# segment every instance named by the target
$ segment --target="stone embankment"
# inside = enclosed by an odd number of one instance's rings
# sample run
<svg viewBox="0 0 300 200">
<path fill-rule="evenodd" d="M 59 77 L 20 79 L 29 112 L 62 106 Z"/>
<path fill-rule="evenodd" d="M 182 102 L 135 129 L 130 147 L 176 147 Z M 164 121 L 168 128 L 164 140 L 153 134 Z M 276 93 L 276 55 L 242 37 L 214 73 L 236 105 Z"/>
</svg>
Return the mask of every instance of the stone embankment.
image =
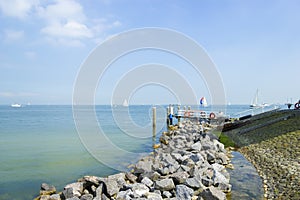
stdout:
<svg viewBox="0 0 300 200">
<path fill-rule="evenodd" d="M 231 192 L 231 186 L 229 183 L 229 174 L 226 170 L 225 166 L 230 165 L 230 161 L 223 146 L 212 133 L 203 133 L 199 124 L 186 121 L 181 129 L 165 132 L 160 139 L 160 148 L 155 149 L 153 153 L 139 160 L 134 166 L 130 172 L 111 175 L 107 177 L 86 176 L 73 183 L 66 186 L 62 192 L 57 193 L 55 187 L 47 184 L 42 184 L 39 199 L 44 200 L 58 200 L 62 199 L 75 200 L 88 200 L 113 199 L 120 200 L 143 199 L 161 200 L 164 199 L 176 199 L 185 200 L 196 199 L 203 200 L 207 199 L 211 200 L 226 200 L 226 193 Z"/>
<path fill-rule="evenodd" d="M 244 154 L 246 158 L 252 162 L 256 168 L 258 172 L 263 179 L 265 194 L 266 199 L 291 199 L 300 200 L 300 131 L 295 131 L 272 138 L 261 142 L 256 144 L 252 144 L 248 146 L 242 147 L 239 151 Z"/>
</svg>

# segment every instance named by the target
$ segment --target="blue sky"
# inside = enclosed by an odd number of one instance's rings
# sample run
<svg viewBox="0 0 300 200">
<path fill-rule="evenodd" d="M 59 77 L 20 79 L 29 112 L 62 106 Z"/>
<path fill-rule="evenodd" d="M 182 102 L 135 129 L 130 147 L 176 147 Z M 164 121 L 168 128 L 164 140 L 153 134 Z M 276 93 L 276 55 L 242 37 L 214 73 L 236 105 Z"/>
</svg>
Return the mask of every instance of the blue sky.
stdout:
<svg viewBox="0 0 300 200">
<path fill-rule="evenodd" d="M 158 27 L 176 30 L 192 38 L 204 48 L 216 65 L 222 77 L 226 93 L 227 101 L 233 104 L 249 104 L 254 95 L 258 87 L 261 94 L 261 101 L 271 103 L 284 103 L 291 98 L 295 101 L 299 99 L 300 51 L 300 2 L 296 0 L 276 1 L 271 0 L 261 1 L 232 0 L 218 1 L 195 1 L 123 0 L 116 1 L 110 0 L 86 0 L 82 1 L 64 0 L 45 1 L 41 0 L 0 0 L 0 104 L 22 103 L 41 104 L 71 104 L 73 88 L 76 77 L 81 65 L 95 47 L 107 38 L 118 33 L 132 29 L 147 27 Z M 147 51 L 142 55 L 136 54 L 132 59 L 139 58 L 135 65 L 151 62 L 162 62 L 177 65 L 175 68 L 187 78 L 195 89 L 198 97 L 205 95 L 210 100 L 209 94 L 202 79 L 194 76 L 187 66 L 181 71 L 184 65 L 180 60 L 175 64 L 172 56 Z M 131 103 L 166 103 L 174 101 L 174 97 L 165 88 L 160 88 L 156 86 L 140 88 L 131 99 Z M 123 62 L 114 65 L 103 79 L 103 83 L 96 95 L 96 102 L 100 104 L 110 104 L 110 94 L 114 80 L 118 80 L 126 70 L 120 68 L 127 62 L 125 58 Z"/>
</svg>

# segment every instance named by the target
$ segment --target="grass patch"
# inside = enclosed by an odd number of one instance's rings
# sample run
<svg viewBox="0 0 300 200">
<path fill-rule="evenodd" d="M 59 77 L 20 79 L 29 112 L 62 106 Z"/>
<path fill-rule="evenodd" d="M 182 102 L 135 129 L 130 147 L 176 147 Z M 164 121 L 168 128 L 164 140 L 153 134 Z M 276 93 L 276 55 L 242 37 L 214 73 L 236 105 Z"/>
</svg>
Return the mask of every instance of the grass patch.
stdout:
<svg viewBox="0 0 300 200">
<path fill-rule="evenodd" d="M 225 148 L 230 147 L 236 147 L 235 143 L 227 136 L 221 133 L 219 137 L 220 142 L 223 144 L 224 144 Z"/>
</svg>

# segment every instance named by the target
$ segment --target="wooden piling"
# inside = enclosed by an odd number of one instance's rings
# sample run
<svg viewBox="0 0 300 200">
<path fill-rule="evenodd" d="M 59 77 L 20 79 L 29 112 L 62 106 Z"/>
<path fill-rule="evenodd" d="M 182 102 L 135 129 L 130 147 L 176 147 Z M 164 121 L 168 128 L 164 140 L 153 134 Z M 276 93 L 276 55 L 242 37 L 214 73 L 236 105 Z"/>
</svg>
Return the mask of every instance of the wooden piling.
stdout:
<svg viewBox="0 0 300 200">
<path fill-rule="evenodd" d="M 153 137 L 155 137 L 156 133 L 156 107 L 154 107 L 152 108 L 153 116 Z"/>
</svg>

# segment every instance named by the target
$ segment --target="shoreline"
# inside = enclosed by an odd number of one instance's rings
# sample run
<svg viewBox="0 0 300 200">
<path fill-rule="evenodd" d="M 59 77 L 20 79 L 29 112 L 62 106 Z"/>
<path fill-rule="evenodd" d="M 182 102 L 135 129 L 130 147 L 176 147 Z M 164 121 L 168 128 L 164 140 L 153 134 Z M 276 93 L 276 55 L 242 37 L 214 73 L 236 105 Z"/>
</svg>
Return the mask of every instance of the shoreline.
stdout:
<svg viewBox="0 0 300 200">
<path fill-rule="evenodd" d="M 295 132 L 290 132 L 265 141 L 240 148 L 239 150 L 255 167 L 257 171 L 263 180 L 264 188 L 264 197 L 267 199 L 300 199 L 300 147 L 299 143 L 300 139 L 300 130 Z"/>
<path fill-rule="evenodd" d="M 267 199 L 300 199 L 300 146 L 300 114 L 299 110 L 281 110 L 273 112 L 268 112 L 258 115 L 253 116 L 247 119 L 239 121 L 236 128 L 229 130 L 225 130 L 222 134 L 231 139 L 233 143 L 239 146 L 238 151 L 242 153 L 256 168 L 263 181 L 264 193 L 264 197 Z"/>
<path fill-rule="evenodd" d="M 134 166 L 132 172 L 123 172 L 106 177 L 86 176 L 73 183 L 66 185 L 62 192 L 57 192 L 55 187 L 44 183 L 41 187 L 40 194 L 36 199 L 46 200 L 59 199 L 137 199 L 181 199 L 215 199 L 226 200 L 226 194 L 231 191 L 231 186 L 229 183 L 230 176 L 225 167 L 230 165 L 230 160 L 225 149 L 223 144 L 219 142 L 217 137 L 211 133 L 203 133 L 198 122 L 185 121 L 182 128 L 165 132 L 160 139 L 160 147 L 155 149 L 153 153 L 140 159 Z"/>
</svg>

